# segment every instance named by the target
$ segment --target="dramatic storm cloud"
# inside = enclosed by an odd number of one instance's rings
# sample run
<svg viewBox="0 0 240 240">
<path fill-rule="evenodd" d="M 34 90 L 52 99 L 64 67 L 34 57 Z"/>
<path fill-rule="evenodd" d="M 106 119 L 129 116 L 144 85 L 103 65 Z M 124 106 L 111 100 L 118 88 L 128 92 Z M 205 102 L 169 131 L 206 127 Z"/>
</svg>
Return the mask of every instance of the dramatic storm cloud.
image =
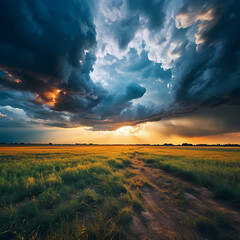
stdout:
<svg viewBox="0 0 240 240">
<path fill-rule="evenodd" d="M 240 101 L 240 33 L 238 26 L 240 19 L 240 3 L 236 0 L 201 0 L 197 1 L 185 0 L 69 0 L 16 1 L 2 0 L 0 4 L 0 128 L 20 127 L 24 128 L 41 124 L 46 126 L 67 127 L 89 126 L 97 130 L 111 130 L 126 125 L 131 125 L 188 115 L 196 117 L 195 111 L 202 113 L 217 108 L 212 114 L 224 124 L 224 132 L 240 131 L 240 124 L 234 122 L 234 128 L 224 114 L 225 109 L 239 109 Z M 205 130 L 201 133 L 196 131 L 188 134 L 193 135 L 209 134 Z M 184 135 L 184 130 L 175 129 L 180 134 Z M 222 124 L 217 124 L 219 130 Z"/>
<path fill-rule="evenodd" d="M 26 114 L 27 118 L 37 122 L 41 119 L 44 124 L 50 125 L 63 126 L 92 125 L 100 120 L 104 120 L 104 116 L 109 116 L 114 107 L 116 118 L 124 108 L 131 107 L 131 100 L 141 97 L 145 93 L 145 89 L 135 83 L 126 86 L 116 93 L 109 93 L 102 87 L 100 83 L 93 83 L 89 75 L 93 68 L 94 63 L 96 59 L 95 53 L 96 45 L 96 31 L 91 10 L 89 6 L 90 1 L 34 1 L 28 2 L 23 0 L 19 0 L 13 4 L 8 1 L 1 1 L 0 19 L 1 25 L 0 48 L 0 64 L 2 72 L 1 77 L 1 105 L 23 110 Z M 125 27 L 127 32 L 128 21 Z M 14 101 L 17 97 L 18 101 Z"/>
</svg>

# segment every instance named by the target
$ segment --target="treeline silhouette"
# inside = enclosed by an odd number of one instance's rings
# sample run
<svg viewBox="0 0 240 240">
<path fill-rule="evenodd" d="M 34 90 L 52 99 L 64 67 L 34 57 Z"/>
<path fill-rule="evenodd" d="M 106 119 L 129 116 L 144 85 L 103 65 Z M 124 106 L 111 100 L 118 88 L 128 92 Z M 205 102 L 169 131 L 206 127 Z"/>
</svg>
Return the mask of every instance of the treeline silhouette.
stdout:
<svg viewBox="0 0 240 240">
<path fill-rule="evenodd" d="M 180 144 L 167 143 L 161 144 L 103 144 L 85 143 L 66 144 L 42 143 L 8 143 L 2 142 L 0 145 L 6 145 L 10 146 L 14 145 L 21 146 L 23 145 L 28 146 L 47 146 L 45 145 L 52 146 L 183 146 L 192 147 L 190 146 L 197 147 L 208 147 L 206 146 L 215 147 L 240 147 L 240 144 L 199 144 L 184 143 Z"/>
</svg>

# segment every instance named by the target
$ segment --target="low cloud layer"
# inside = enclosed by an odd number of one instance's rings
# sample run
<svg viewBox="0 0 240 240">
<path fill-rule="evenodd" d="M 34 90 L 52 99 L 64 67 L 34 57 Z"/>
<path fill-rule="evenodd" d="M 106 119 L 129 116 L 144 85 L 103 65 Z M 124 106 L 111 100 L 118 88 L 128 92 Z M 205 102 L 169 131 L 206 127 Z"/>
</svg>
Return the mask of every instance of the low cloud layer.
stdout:
<svg viewBox="0 0 240 240">
<path fill-rule="evenodd" d="M 46 126 L 67 127 L 89 126 L 95 129 L 110 130 L 125 125 L 133 125 L 150 121 L 156 121 L 166 118 L 170 119 L 192 113 L 192 119 L 195 111 L 211 111 L 217 107 L 216 115 L 220 122 L 233 123 L 222 114 L 229 105 L 237 109 L 240 104 L 240 33 L 237 28 L 239 21 L 240 2 L 236 1 L 204 0 L 199 1 L 181 0 L 161 1 L 131 0 L 72 0 L 34 1 L 18 0 L 13 4 L 11 1 L 1 0 L 0 8 L 0 128 L 27 127 L 41 124 Z M 240 131 L 240 124 L 236 123 L 233 129 L 226 127 L 229 131 Z M 220 124 L 215 132 L 220 132 Z"/>
</svg>

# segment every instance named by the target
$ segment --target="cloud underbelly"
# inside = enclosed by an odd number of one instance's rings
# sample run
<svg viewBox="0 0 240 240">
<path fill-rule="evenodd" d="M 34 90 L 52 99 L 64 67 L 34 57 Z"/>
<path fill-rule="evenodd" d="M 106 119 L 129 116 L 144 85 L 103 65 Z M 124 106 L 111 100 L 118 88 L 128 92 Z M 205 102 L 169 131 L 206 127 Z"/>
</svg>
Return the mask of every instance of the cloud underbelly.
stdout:
<svg viewBox="0 0 240 240">
<path fill-rule="evenodd" d="M 19 120 L 25 121 L 26 126 L 37 124 L 62 127 L 90 126 L 96 129 L 114 129 L 124 125 L 132 125 L 148 121 L 157 121 L 163 118 L 169 118 L 193 112 L 199 109 L 207 109 L 230 105 L 240 105 L 240 34 L 238 30 L 240 4 L 236 1 L 203 1 L 199 2 L 184 0 L 159 1 L 99 0 L 70 0 L 34 1 L 17 0 L 14 4 L 10 1 L 2 0 L 0 6 L 0 102 L 1 111 L 0 126 L 6 126 L 7 121 L 20 126 Z M 16 114 L 8 109 L 20 109 L 21 114 Z"/>
</svg>

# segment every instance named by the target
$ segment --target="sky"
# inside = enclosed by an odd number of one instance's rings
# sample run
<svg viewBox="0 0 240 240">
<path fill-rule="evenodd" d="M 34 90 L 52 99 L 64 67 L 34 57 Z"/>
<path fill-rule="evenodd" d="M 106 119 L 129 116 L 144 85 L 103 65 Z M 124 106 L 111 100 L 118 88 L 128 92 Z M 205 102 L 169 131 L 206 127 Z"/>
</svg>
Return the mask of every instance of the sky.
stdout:
<svg viewBox="0 0 240 240">
<path fill-rule="evenodd" d="M 236 0 L 69 0 L 16 0 L 0 0 L 0 142 L 71 143 L 147 143 L 154 144 L 171 143 L 178 144 L 183 142 L 198 143 L 240 143 L 240 33 L 239 29 L 240 15 L 240 2 Z"/>
</svg>

